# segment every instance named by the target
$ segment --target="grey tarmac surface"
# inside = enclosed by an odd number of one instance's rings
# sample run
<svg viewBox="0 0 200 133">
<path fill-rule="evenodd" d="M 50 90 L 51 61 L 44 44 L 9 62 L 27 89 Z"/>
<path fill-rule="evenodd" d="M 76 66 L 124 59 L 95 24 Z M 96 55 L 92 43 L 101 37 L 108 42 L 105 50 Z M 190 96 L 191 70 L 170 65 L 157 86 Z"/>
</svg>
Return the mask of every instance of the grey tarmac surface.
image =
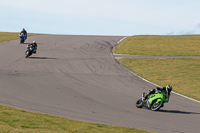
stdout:
<svg viewBox="0 0 200 133">
<path fill-rule="evenodd" d="M 30 111 L 36 111 L 85 121 L 112 125 L 133 127 L 161 133 L 199 133 L 200 113 L 200 103 L 184 98 L 173 93 L 169 102 L 159 111 L 155 112 L 145 109 L 139 109 L 135 107 L 136 100 L 141 96 L 142 92 L 150 88 L 155 88 L 155 86 L 143 80 L 129 72 L 122 65 L 117 63 L 112 57 L 110 53 L 111 49 L 123 36 L 95 36 L 49 35 L 30 36 L 25 43 L 29 43 L 35 40 L 38 42 L 38 50 L 36 54 L 26 59 L 24 54 L 27 44 L 19 44 L 19 39 L 0 43 L 0 104 L 11 106 Z"/>
</svg>

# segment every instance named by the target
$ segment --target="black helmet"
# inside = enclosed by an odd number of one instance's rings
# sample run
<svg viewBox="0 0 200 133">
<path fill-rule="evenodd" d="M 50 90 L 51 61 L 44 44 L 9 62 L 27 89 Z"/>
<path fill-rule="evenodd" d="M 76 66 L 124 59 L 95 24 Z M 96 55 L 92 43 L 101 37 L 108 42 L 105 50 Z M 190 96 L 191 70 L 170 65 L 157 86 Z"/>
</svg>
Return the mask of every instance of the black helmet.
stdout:
<svg viewBox="0 0 200 133">
<path fill-rule="evenodd" d="M 171 85 L 167 85 L 166 88 L 167 91 L 170 92 L 172 91 L 172 86 Z"/>
</svg>

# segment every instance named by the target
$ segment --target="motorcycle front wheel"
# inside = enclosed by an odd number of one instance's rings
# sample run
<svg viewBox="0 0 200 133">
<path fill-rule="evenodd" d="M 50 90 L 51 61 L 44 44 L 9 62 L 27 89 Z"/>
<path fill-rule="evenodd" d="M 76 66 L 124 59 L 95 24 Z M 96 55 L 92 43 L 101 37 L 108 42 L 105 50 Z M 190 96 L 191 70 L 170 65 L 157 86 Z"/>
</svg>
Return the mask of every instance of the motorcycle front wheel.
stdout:
<svg viewBox="0 0 200 133">
<path fill-rule="evenodd" d="M 136 107 L 138 108 L 142 108 L 143 105 L 142 98 L 141 98 L 137 100 L 136 103 Z"/>
<path fill-rule="evenodd" d="M 152 106 L 150 108 L 151 110 L 156 111 L 160 109 L 163 104 L 163 102 L 161 101 L 158 102 L 158 104 L 156 99 L 152 104 Z"/>
<path fill-rule="evenodd" d="M 24 54 L 26 55 L 25 57 L 26 59 L 29 55 L 29 52 L 28 51 Z"/>
<path fill-rule="evenodd" d="M 20 44 L 23 44 L 24 42 L 24 40 L 22 38 L 20 41 Z"/>
</svg>

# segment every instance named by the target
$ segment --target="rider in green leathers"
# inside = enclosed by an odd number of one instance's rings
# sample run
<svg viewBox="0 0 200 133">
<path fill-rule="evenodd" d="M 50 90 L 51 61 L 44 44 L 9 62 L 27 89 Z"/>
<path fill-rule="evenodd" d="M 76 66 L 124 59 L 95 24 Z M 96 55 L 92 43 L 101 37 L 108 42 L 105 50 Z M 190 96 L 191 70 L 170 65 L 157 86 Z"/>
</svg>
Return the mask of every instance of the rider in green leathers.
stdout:
<svg viewBox="0 0 200 133">
<path fill-rule="evenodd" d="M 164 95 L 167 96 L 165 98 L 165 102 L 168 102 L 169 101 L 170 93 L 172 90 L 172 86 L 170 85 L 165 86 L 167 87 L 156 87 L 156 89 L 149 89 L 147 95 L 146 93 L 146 97 L 144 92 L 143 94 L 143 98 L 144 102 L 147 98 L 149 98 L 150 95 L 155 93 L 156 91 L 159 92 L 166 94 L 167 91 L 168 95 Z"/>
</svg>

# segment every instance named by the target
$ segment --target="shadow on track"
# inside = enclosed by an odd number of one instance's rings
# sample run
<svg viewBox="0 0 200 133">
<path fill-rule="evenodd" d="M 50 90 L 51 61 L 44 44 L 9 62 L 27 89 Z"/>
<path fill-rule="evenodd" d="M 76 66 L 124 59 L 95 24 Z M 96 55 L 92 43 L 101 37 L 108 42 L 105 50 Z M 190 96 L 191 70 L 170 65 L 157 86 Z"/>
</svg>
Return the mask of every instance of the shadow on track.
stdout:
<svg viewBox="0 0 200 133">
<path fill-rule="evenodd" d="M 158 112 L 162 112 L 171 113 L 184 114 L 200 114 L 200 113 L 193 112 L 189 112 L 177 110 L 158 110 Z"/>
<path fill-rule="evenodd" d="M 27 58 L 34 59 L 56 59 L 58 58 L 54 58 L 44 57 L 29 57 Z"/>
<path fill-rule="evenodd" d="M 31 44 L 29 43 L 20 43 L 23 44 Z"/>
<path fill-rule="evenodd" d="M 20 43 L 18 44 L 23 45 L 29 44 L 31 43 Z"/>
<path fill-rule="evenodd" d="M 21 43 L 22 45 L 25 44 L 24 45 L 33 43 L 31 42 L 27 42 L 25 43 Z M 36 44 L 42 45 L 45 43 L 38 43 Z"/>
</svg>

